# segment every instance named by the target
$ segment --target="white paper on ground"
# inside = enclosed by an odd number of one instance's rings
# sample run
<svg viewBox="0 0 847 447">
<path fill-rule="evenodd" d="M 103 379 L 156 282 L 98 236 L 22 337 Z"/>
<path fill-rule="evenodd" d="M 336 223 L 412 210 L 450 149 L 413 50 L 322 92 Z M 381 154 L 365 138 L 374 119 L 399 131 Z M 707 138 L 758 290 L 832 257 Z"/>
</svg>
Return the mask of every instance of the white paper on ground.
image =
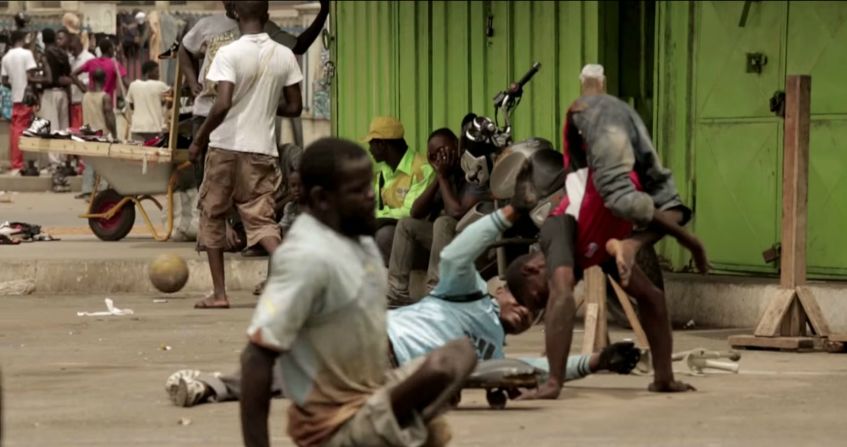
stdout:
<svg viewBox="0 0 847 447">
<path fill-rule="evenodd" d="M 109 298 L 105 298 L 105 304 L 107 308 L 107 311 L 93 312 L 77 312 L 78 316 L 113 316 L 131 315 L 134 313 L 132 309 L 120 309 L 114 306 L 113 300 Z"/>
</svg>

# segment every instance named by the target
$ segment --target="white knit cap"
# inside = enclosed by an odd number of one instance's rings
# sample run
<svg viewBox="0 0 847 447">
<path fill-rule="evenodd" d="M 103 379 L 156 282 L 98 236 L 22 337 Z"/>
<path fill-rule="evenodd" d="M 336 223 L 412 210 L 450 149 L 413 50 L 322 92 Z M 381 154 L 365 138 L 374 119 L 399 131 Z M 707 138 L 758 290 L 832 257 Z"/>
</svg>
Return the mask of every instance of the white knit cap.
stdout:
<svg viewBox="0 0 847 447">
<path fill-rule="evenodd" d="M 588 64 L 583 67 L 579 78 L 582 83 L 587 79 L 596 79 L 603 80 L 605 79 L 603 66 L 599 64 Z"/>
</svg>

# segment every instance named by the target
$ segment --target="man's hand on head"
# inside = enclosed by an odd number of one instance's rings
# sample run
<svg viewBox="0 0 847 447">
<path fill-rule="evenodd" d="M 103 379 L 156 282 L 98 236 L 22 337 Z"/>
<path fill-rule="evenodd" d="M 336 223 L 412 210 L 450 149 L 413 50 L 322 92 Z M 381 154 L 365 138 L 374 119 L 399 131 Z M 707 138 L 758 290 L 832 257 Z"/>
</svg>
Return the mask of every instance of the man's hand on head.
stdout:
<svg viewBox="0 0 847 447">
<path fill-rule="evenodd" d="M 431 161 L 438 175 L 444 177 L 448 176 L 455 168 L 458 164 L 458 155 L 453 151 L 446 147 L 440 147 L 435 153 Z"/>
</svg>

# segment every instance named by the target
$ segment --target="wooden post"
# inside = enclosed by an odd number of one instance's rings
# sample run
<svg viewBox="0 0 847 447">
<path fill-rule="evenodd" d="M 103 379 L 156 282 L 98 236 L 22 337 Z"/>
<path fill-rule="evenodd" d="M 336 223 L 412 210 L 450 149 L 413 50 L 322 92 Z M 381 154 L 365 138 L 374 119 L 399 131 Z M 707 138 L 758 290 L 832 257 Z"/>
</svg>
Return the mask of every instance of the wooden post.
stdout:
<svg viewBox="0 0 847 447">
<path fill-rule="evenodd" d="M 607 315 L 606 308 L 606 280 L 605 275 L 600 267 L 591 267 L 584 272 L 586 313 L 585 316 L 585 329 L 582 353 L 587 354 L 599 351 L 608 345 Z"/>
<path fill-rule="evenodd" d="M 180 101 L 180 95 L 182 87 L 182 75 L 179 62 L 179 57 L 176 58 L 175 69 L 176 70 L 173 91 L 173 104 L 172 104 L 168 146 L 172 159 L 174 159 L 175 151 L 177 148 L 177 144 L 179 129 Z"/>
<path fill-rule="evenodd" d="M 783 195 L 782 220 L 782 244 L 780 282 L 782 288 L 793 289 L 806 283 L 806 246 L 807 224 L 808 179 L 810 128 L 810 108 L 811 80 L 810 76 L 789 76 L 787 80 L 784 132 Z"/>
<path fill-rule="evenodd" d="M 770 301 L 752 337 L 744 335 L 730 337 L 729 342 L 734 347 L 752 347 L 778 349 L 807 349 L 813 346 L 813 339 L 807 337 L 807 322 L 813 333 L 819 337 L 828 337 L 829 327 L 810 289 L 806 288 L 806 252 L 810 123 L 811 76 L 805 75 L 792 75 L 787 78 L 784 130 L 782 202 L 782 225 L 780 267 L 780 289 Z"/>
</svg>

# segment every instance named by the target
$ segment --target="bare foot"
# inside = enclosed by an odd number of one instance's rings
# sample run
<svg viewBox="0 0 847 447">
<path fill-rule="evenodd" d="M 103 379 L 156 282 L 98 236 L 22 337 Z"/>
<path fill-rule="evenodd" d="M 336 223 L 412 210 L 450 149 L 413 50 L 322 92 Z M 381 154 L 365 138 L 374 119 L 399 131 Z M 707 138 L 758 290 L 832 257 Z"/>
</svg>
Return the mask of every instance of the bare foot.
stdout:
<svg viewBox="0 0 847 447">
<path fill-rule="evenodd" d="M 622 287 L 628 286 L 636 256 L 638 249 L 637 243 L 631 239 L 617 240 L 619 239 L 610 239 L 606 244 L 606 250 L 610 255 L 615 257 L 617 267 L 620 279 L 620 283 Z"/>
<path fill-rule="evenodd" d="M 676 393 L 681 392 L 696 391 L 696 388 L 689 384 L 679 381 L 672 381 L 670 382 L 655 382 L 651 383 L 648 387 L 648 391 L 652 392 L 663 393 Z"/>
<path fill-rule="evenodd" d="M 231 306 L 227 297 L 217 298 L 213 293 L 203 299 L 196 302 L 193 308 L 200 309 L 227 309 Z"/>
</svg>

